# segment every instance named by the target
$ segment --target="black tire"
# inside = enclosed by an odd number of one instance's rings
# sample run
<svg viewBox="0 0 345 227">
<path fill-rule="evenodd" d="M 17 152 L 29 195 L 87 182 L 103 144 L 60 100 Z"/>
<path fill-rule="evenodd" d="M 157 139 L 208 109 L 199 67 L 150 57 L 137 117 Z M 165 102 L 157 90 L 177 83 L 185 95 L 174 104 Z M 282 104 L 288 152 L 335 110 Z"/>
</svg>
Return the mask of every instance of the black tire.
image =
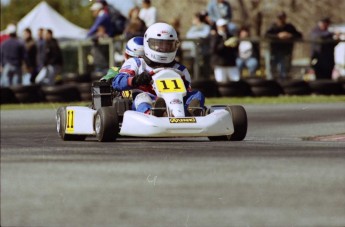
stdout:
<svg viewBox="0 0 345 227">
<path fill-rule="evenodd" d="M 332 80 L 315 80 L 317 81 L 313 81 L 309 82 L 309 86 L 311 87 L 313 93 L 317 94 L 326 95 L 342 95 L 343 93 L 343 89 L 342 84 Z"/>
<path fill-rule="evenodd" d="M 307 95 L 311 94 L 311 90 L 307 82 L 306 82 L 302 80 L 288 80 L 286 81 L 280 81 L 279 83 L 280 85 L 283 89 L 285 94 L 288 95 Z"/>
<path fill-rule="evenodd" d="M 192 84 L 192 88 L 196 90 L 198 90 L 206 97 L 217 97 L 218 95 L 218 86 L 216 81 L 212 80 L 201 80 L 197 81 L 193 81 Z"/>
<path fill-rule="evenodd" d="M 208 137 L 210 141 L 243 141 L 247 133 L 247 129 L 248 125 L 247 116 L 246 112 L 243 106 L 235 105 L 233 106 L 227 106 L 225 109 L 231 113 L 233 125 L 234 127 L 234 133 L 230 135 L 218 136 L 212 136 Z"/>
<path fill-rule="evenodd" d="M 9 88 L 5 87 L 1 88 L 0 89 L 0 104 L 5 104 L 16 103 L 17 101 L 13 91 Z"/>
<path fill-rule="evenodd" d="M 252 94 L 251 89 L 248 83 L 245 82 L 241 80 L 239 81 L 235 81 L 223 83 L 218 83 L 218 87 L 219 93 L 222 97 L 238 97 L 251 96 Z"/>
<path fill-rule="evenodd" d="M 41 88 L 46 100 L 52 102 L 53 100 L 54 99 L 61 102 L 66 102 L 79 101 L 81 100 L 79 91 L 78 90 L 76 86 L 72 84 L 68 85 L 64 85 L 50 86 L 44 86 Z M 51 98 L 54 97 L 56 98 Z"/>
<path fill-rule="evenodd" d="M 65 141 L 84 141 L 86 137 L 85 135 L 75 135 L 67 134 L 65 133 L 66 125 L 66 107 L 59 107 L 56 114 L 56 121 L 57 131 L 60 138 Z"/>
<path fill-rule="evenodd" d="M 281 86 L 274 80 L 256 80 L 254 84 L 252 80 L 251 89 L 251 90 L 254 96 L 278 96 L 282 94 L 284 94 L 284 92 Z"/>
<path fill-rule="evenodd" d="M 91 87 L 91 83 L 78 83 L 80 84 L 75 84 L 75 85 L 77 88 L 80 94 L 81 101 L 91 101 L 92 97 L 91 93 L 92 93 Z"/>
<path fill-rule="evenodd" d="M 116 140 L 118 136 L 119 130 L 119 124 L 117 112 L 115 108 L 110 106 L 106 107 L 101 107 L 96 113 L 94 123 L 94 127 L 98 141 L 103 142 L 111 142 Z"/>
<path fill-rule="evenodd" d="M 40 86 L 38 85 L 28 85 L 22 86 L 24 85 L 20 85 L 16 86 L 13 86 L 9 88 L 13 91 L 17 101 L 20 103 L 28 103 L 39 102 L 43 100 L 43 95 L 40 89 Z"/>
</svg>

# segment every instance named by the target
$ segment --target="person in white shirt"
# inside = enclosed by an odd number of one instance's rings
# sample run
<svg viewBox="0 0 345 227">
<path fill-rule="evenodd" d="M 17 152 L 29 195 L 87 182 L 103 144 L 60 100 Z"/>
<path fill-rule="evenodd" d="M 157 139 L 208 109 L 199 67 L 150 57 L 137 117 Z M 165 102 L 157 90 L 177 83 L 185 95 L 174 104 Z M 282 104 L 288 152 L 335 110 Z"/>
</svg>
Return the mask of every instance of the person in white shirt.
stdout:
<svg viewBox="0 0 345 227">
<path fill-rule="evenodd" d="M 143 0 L 142 5 L 142 7 L 139 14 L 139 18 L 145 22 L 146 27 L 148 27 L 153 24 L 157 22 L 157 11 L 155 7 L 151 6 L 151 0 Z"/>
<path fill-rule="evenodd" d="M 256 71 L 258 67 L 258 48 L 257 44 L 245 39 L 249 39 L 249 29 L 245 27 L 243 27 L 242 29 L 241 27 L 239 34 L 239 38 L 242 39 L 239 43 L 238 50 L 238 56 L 236 60 L 236 64 L 239 70 L 241 75 L 244 68 L 247 68 L 250 76 L 255 76 Z"/>
</svg>

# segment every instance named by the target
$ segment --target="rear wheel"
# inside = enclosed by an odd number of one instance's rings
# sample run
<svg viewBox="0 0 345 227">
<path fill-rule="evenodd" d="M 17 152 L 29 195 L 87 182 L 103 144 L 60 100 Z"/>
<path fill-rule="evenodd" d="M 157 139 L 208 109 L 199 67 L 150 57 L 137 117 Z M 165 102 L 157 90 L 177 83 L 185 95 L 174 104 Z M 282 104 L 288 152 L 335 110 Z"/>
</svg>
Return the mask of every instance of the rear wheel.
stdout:
<svg viewBox="0 0 345 227">
<path fill-rule="evenodd" d="M 65 130 L 66 128 L 66 107 L 60 107 L 57 111 L 56 118 L 56 122 L 57 130 L 58 134 L 62 140 L 67 141 L 81 141 L 85 140 L 86 136 L 84 135 L 78 135 L 66 134 Z"/>
<path fill-rule="evenodd" d="M 236 105 L 234 106 L 227 106 L 225 109 L 231 113 L 233 125 L 234 127 L 234 133 L 230 135 L 216 136 L 211 136 L 207 138 L 212 141 L 241 141 L 245 138 L 247 131 L 247 115 L 245 110 L 243 106 Z"/>
<path fill-rule="evenodd" d="M 118 115 L 116 110 L 114 107 L 108 106 L 110 107 L 101 107 L 97 112 L 95 116 L 94 127 L 98 141 L 103 142 L 109 142 L 114 141 L 117 139 L 119 131 L 119 126 Z"/>
</svg>

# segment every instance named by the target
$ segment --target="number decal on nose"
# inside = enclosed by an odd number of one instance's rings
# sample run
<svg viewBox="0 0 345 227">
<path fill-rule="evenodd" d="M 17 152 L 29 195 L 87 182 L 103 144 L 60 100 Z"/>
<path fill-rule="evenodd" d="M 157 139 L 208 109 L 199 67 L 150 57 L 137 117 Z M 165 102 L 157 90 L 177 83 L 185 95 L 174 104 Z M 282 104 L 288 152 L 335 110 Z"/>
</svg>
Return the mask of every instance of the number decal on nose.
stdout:
<svg viewBox="0 0 345 227">
<path fill-rule="evenodd" d="M 178 92 L 185 92 L 186 90 L 182 79 L 162 79 L 156 81 L 157 87 L 159 92 L 163 93 Z"/>
</svg>

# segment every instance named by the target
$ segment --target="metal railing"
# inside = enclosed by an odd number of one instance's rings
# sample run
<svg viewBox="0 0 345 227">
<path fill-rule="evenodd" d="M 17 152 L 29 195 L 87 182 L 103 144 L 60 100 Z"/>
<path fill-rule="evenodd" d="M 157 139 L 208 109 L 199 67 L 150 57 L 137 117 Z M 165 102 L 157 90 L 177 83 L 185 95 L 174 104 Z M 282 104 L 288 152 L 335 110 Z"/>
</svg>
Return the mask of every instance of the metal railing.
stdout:
<svg viewBox="0 0 345 227">
<path fill-rule="evenodd" d="M 210 66 L 210 55 L 207 50 L 208 41 L 205 39 L 182 39 L 181 44 L 182 57 L 181 62 L 187 66 L 191 73 L 193 81 L 194 80 L 208 79 L 213 73 Z M 97 48 L 92 40 L 84 40 L 82 41 L 69 41 L 61 42 L 60 45 L 63 52 L 64 62 L 64 72 L 78 72 L 80 75 L 94 70 L 90 59 L 92 56 L 91 52 L 92 48 Z M 294 45 L 292 61 L 292 68 L 294 68 L 302 71 L 309 67 L 310 57 L 310 48 L 313 43 L 326 43 L 330 41 L 312 40 L 303 39 L 294 41 Z M 107 62 L 105 70 L 113 65 L 120 66 L 122 62 L 123 51 L 125 46 L 125 40 L 121 39 L 107 39 L 103 40 L 100 40 L 97 45 L 103 48 L 103 54 Z M 263 38 L 253 38 L 251 39 L 247 39 L 253 42 L 259 42 L 260 46 L 260 60 L 259 58 L 261 72 L 268 80 L 273 78 L 270 68 L 270 59 L 271 57 L 269 47 L 270 40 Z M 345 40 L 338 41 L 345 44 Z M 345 63 L 345 52 L 343 57 Z M 343 67 L 345 72 L 345 65 L 340 66 Z"/>
</svg>

